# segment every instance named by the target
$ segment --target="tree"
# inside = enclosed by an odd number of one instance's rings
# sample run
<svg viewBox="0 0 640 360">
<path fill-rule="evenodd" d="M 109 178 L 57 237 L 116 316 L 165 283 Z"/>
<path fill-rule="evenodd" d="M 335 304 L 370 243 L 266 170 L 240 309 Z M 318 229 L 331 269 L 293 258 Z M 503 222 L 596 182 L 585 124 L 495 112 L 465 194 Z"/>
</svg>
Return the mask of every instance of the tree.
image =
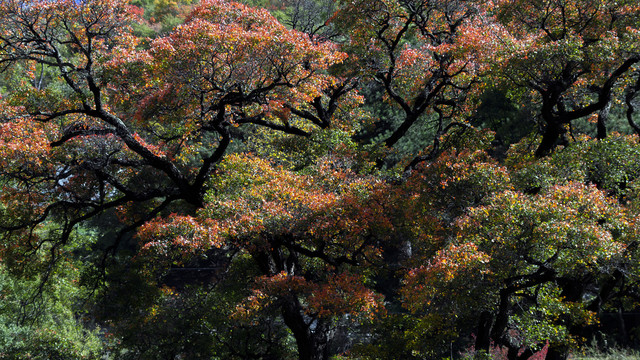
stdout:
<svg viewBox="0 0 640 360">
<path fill-rule="evenodd" d="M 126 224 L 119 237 L 178 202 L 193 207 L 202 207 L 206 181 L 232 141 L 234 127 L 249 123 L 306 137 L 312 127 L 329 127 L 333 113 L 329 110 L 315 117 L 305 108 L 308 102 L 320 97 L 336 81 L 323 70 L 345 57 L 329 44 L 314 44 L 305 35 L 286 29 L 265 11 L 255 10 L 237 4 L 218 1 L 203 4 L 194 10 L 189 21 L 170 35 L 153 41 L 147 49 L 140 48 L 138 39 L 131 35 L 129 24 L 135 20 L 134 12 L 124 1 L 36 2 L 9 1 L 2 4 L 0 62 L 7 68 L 22 64 L 31 70 L 40 65 L 55 75 L 56 93 L 52 86 L 42 89 L 27 86 L 3 95 L 2 139 L 3 177 L 11 182 L 2 192 L 7 205 L 3 218 L 3 229 L 14 233 L 21 246 L 38 247 L 49 240 L 56 244 L 53 249 L 65 244 L 72 230 L 79 224 L 107 210 L 119 209 Z M 53 219 L 61 226 L 58 236 L 40 239 L 37 229 Z M 291 109 L 303 111 L 313 120 L 303 123 L 290 117 Z M 316 109 L 325 110 L 319 99 Z M 119 246 L 117 238 L 112 248 Z"/>
<path fill-rule="evenodd" d="M 528 1 L 500 1 L 495 3 L 494 13 L 501 28 L 494 28 L 492 36 L 499 37 L 501 43 L 491 42 L 495 57 L 494 62 L 500 67 L 499 74 L 510 84 L 533 92 L 539 107 L 539 115 L 544 125 L 544 133 L 536 154 L 540 156 L 548 155 L 567 133 L 572 122 L 580 118 L 596 116 L 598 124 L 598 138 L 606 138 L 606 119 L 609 113 L 624 97 L 625 90 L 635 76 L 640 58 L 637 47 L 638 7 L 634 1 L 613 2 L 552 0 L 548 1 Z"/>
<path fill-rule="evenodd" d="M 462 36 L 465 28 L 482 25 L 477 19 L 481 18 L 482 11 L 481 2 L 467 1 L 382 1 L 357 1 L 341 2 L 333 21 L 340 26 L 348 39 L 342 48 L 351 55 L 350 62 L 361 74 L 378 82 L 384 89 L 387 101 L 401 109 L 403 116 L 401 123 L 384 140 L 385 146 L 392 147 L 403 137 L 412 126 L 422 119 L 428 119 L 433 132 L 434 152 L 438 151 L 439 138 L 453 126 L 467 124 L 472 111 L 474 94 L 479 88 L 479 76 L 487 66 L 478 56 L 474 46 L 468 43 L 466 36 Z"/>
<path fill-rule="evenodd" d="M 74 292 L 90 285 L 97 304 L 92 315 L 118 334 L 117 356 L 124 358 L 193 357 L 327 359 L 334 355 L 373 358 L 424 358 L 449 356 L 471 344 L 478 351 L 491 351 L 491 343 L 511 359 L 522 359 L 547 345 L 547 358 L 560 358 L 594 332 L 596 317 L 612 309 L 635 309 L 638 297 L 637 224 L 639 166 L 637 138 L 606 134 L 606 111 L 625 107 L 632 127 L 638 91 L 637 6 L 626 2 L 514 1 L 292 1 L 280 14 L 294 29 L 285 27 L 267 12 L 226 0 L 208 0 L 179 9 L 173 2 L 136 1 L 145 11 L 122 0 L 8 1 L 0 3 L 0 182 L 0 273 L 3 289 L 18 289 L 0 309 L 0 319 L 7 319 L 14 306 L 38 310 L 37 302 L 19 302 L 23 287 L 48 304 L 69 303 L 77 298 L 57 296 L 56 287 Z M 470 124 L 491 123 L 499 117 L 486 107 L 501 106 L 511 122 L 533 106 L 522 99 L 538 101 L 545 128 L 541 139 L 532 135 L 497 157 L 493 133 L 472 129 Z M 354 139 L 373 115 L 401 119 L 382 140 L 385 146 L 358 144 Z M 555 149 L 571 122 L 598 113 L 601 127 L 598 142 L 581 135 Z M 33 316 L 37 328 L 69 331 L 77 325 L 68 317 L 75 304 Z M 40 342 L 20 324 L 14 328 L 49 357 L 58 345 L 75 352 L 70 336 L 50 336 L 51 342 Z M 405 151 L 405 161 L 384 157 L 403 140 L 416 134 L 432 143 L 423 151 Z M 19 353 L 24 347 L 14 335 L 11 345 Z M 74 338 L 93 342 L 94 331 Z M 81 275 L 70 270 L 84 262 Z M 527 146 L 539 143 L 535 154 Z"/>
<path fill-rule="evenodd" d="M 69 260 L 57 265 L 51 278 L 51 285 L 42 291 L 39 297 L 34 297 L 34 293 L 41 284 L 39 280 L 40 273 L 23 274 L 17 273 L 6 263 L 0 263 L 0 295 L 3 301 L 0 307 L 0 359 L 49 359 L 72 360 L 93 359 L 101 357 L 114 344 L 104 340 L 105 331 L 98 327 L 88 328 L 84 326 L 85 318 L 77 312 L 75 304 L 81 300 L 85 294 L 82 288 L 76 283 L 76 277 L 80 269 Z"/>
<path fill-rule="evenodd" d="M 359 176 L 343 165 L 349 159 L 326 159 L 312 175 L 300 175 L 272 166 L 266 161 L 250 157 L 230 156 L 221 166 L 206 205 L 195 217 L 177 215 L 151 222 L 142 227 L 139 234 L 144 243 L 143 252 L 157 263 L 164 261 L 183 262 L 198 256 L 213 248 L 230 248 L 239 256 L 248 256 L 261 275 L 255 278 L 253 289 L 236 309 L 236 318 L 241 321 L 256 321 L 265 310 L 276 309 L 295 337 L 299 359 L 327 359 L 330 353 L 332 323 L 343 316 L 360 317 L 375 317 L 377 312 L 382 311 L 381 298 L 366 284 L 371 281 L 367 274 L 376 271 L 372 266 L 380 261 L 379 245 L 390 226 L 384 214 L 384 204 L 379 197 L 384 197 L 384 184 L 373 178 Z"/>
<path fill-rule="evenodd" d="M 443 176 L 442 188 L 452 187 L 454 194 L 477 194 L 454 219 L 455 230 L 444 233 L 444 240 L 434 242 L 439 233 L 431 232 L 429 252 L 416 254 L 401 291 L 405 307 L 422 320 L 412 331 L 423 336 L 439 339 L 445 344 L 471 332 L 475 334 L 475 350 L 489 351 L 491 344 L 506 348 L 509 359 L 526 359 L 548 343 L 547 359 L 561 358 L 587 338 L 603 309 L 619 302 L 638 280 L 633 260 L 636 255 L 636 214 L 610 194 L 619 194 L 620 182 L 609 177 L 623 178 L 632 183 L 637 179 L 637 169 L 619 164 L 637 149 L 636 139 L 618 138 L 599 143 L 586 141 L 544 160 L 535 160 L 532 153 L 514 150 L 508 162 L 509 168 L 494 168 L 493 172 L 502 172 L 503 176 L 489 181 L 481 177 L 487 166 L 475 161 L 475 166 L 468 166 L 463 158 L 442 160 L 459 171 L 449 174 L 439 169 L 432 174 Z M 489 191 L 461 191 L 456 187 L 469 180 Z M 602 166 L 610 166 L 606 170 L 595 172 Z M 461 198 L 449 194 L 446 199 Z M 528 154 L 527 161 L 523 161 L 523 154 Z M 418 346 L 417 351 L 427 350 Z"/>
<path fill-rule="evenodd" d="M 333 16 L 336 6 L 336 2 L 331 0 L 286 0 L 282 1 L 266 0 L 247 0 L 243 2 L 252 6 L 264 8 L 268 10 L 272 13 L 284 24 L 291 28 L 307 34 L 315 41 L 333 41 L 339 35 L 334 26 L 329 20 Z"/>
<path fill-rule="evenodd" d="M 147 42 L 134 36 L 131 27 L 140 11 L 119 0 L 89 1 L 6 1 L 0 5 L 0 61 L 5 71 L 27 70 L 21 87 L 8 89 L 2 95 L 2 122 L 0 126 L 1 173 L 3 184 L 0 226 L 4 235 L 2 261 L 18 260 L 40 251 L 52 264 L 61 260 L 64 253 L 76 247 L 69 240 L 75 230 L 104 215 L 117 214 L 116 230 L 98 263 L 104 274 L 108 255 L 117 253 L 123 241 L 138 228 L 157 216 L 174 212 L 188 214 L 205 207 L 207 191 L 217 191 L 209 178 L 234 139 L 242 140 L 244 127 L 256 126 L 308 138 L 314 129 L 351 126 L 334 121 L 343 97 L 352 88 L 329 74 L 328 69 L 345 58 L 331 43 L 313 43 L 308 35 L 283 27 L 268 12 L 225 1 L 206 1 L 194 9 L 185 23 L 166 36 Z M 41 68 L 52 78 L 46 86 L 33 86 Z M 53 274 L 53 266 L 44 268 L 41 280 L 45 285 Z M 318 350 L 301 347 L 301 352 Z"/>
</svg>

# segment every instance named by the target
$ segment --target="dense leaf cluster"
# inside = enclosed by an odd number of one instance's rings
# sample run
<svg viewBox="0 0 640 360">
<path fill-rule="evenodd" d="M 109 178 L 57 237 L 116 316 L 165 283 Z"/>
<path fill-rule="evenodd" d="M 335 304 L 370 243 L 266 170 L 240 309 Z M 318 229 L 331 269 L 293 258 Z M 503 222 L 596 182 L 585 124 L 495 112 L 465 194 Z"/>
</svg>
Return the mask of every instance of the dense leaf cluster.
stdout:
<svg viewBox="0 0 640 360">
<path fill-rule="evenodd" d="M 556 0 L 286 0 L 282 1 L 174 0 L 1 0 L 0 5 L 0 359 L 435 359 L 446 358 L 563 359 L 588 344 L 638 346 L 638 327 L 627 314 L 637 312 L 640 295 L 640 175 L 637 112 L 640 77 L 640 8 L 636 1 Z"/>
</svg>

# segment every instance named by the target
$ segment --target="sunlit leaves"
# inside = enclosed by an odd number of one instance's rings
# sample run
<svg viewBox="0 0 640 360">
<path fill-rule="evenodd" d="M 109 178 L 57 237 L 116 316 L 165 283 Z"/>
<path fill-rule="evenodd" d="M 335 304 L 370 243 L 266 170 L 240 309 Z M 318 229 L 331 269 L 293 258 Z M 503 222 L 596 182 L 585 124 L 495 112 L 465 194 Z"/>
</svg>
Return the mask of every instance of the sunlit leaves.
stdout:
<svg viewBox="0 0 640 360">
<path fill-rule="evenodd" d="M 283 272 L 272 276 L 266 276 L 256 279 L 256 288 L 251 295 L 236 307 L 235 317 L 239 319 L 250 319 L 265 308 L 278 300 L 275 299 L 301 298 L 308 303 L 307 314 L 311 316 L 332 317 L 352 314 L 354 316 L 362 315 L 372 319 L 385 312 L 381 297 L 363 284 L 364 278 L 346 273 L 331 274 L 325 283 L 311 282 L 301 276 L 292 276 Z"/>
<path fill-rule="evenodd" d="M 537 156 L 547 155 L 555 146 L 556 141 L 567 130 L 562 128 L 577 119 L 592 115 L 599 116 L 598 112 L 611 107 L 615 108 L 619 106 L 625 88 L 635 72 L 636 65 L 640 60 L 635 38 L 639 8 L 633 1 L 608 2 L 600 1 L 567 1 L 563 0 L 537 1 L 498 1 L 494 10 L 499 26 L 509 34 L 502 43 L 497 42 L 494 49 L 503 64 L 498 65 L 495 73 L 507 86 L 529 90 L 540 102 L 540 115 L 547 126 L 544 137 L 537 152 Z M 606 117 L 599 120 L 599 138 L 606 137 Z"/>
<path fill-rule="evenodd" d="M 491 321 L 491 327 L 477 339 L 490 339 L 510 349 L 540 349 L 548 341 L 555 346 L 578 346 L 581 340 L 571 329 L 595 323 L 594 303 L 590 299 L 597 295 L 602 282 L 623 273 L 630 279 L 636 276 L 630 262 L 635 252 L 636 214 L 619 201 L 628 190 L 620 185 L 636 179 L 636 167 L 624 159 L 634 158 L 635 138 L 612 137 L 599 143 L 583 139 L 545 159 L 536 159 L 525 149 L 530 139 L 514 147 L 506 168 L 484 160 L 482 151 L 459 153 L 455 159 L 446 152 L 437 160 L 415 172 L 409 182 L 416 195 L 408 203 L 426 201 L 422 216 L 443 225 L 439 227 L 416 221 L 411 224 L 424 232 L 414 232 L 419 238 L 413 241 L 413 257 L 406 262 L 412 267 L 406 274 L 401 290 L 403 306 L 425 321 L 453 314 L 459 316 L 446 327 L 458 331 L 483 331 L 484 321 Z M 436 339 L 448 339 L 437 326 L 421 327 L 417 324 L 411 331 Z M 477 340 L 476 346 L 487 347 L 490 343 Z M 452 219 L 455 224 L 453 228 L 445 227 Z M 452 338 L 461 336 L 455 331 Z"/>
<path fill-rule="evenodd" d="M 268 273 L 255 280 L 256 286 L 252 294 L 237 309 L 237 316 L 248 318 L 265 307 L 279 304 L 276 299 L 305 297 L 307 312 L 315 316 L 325 317 L 359 312 L 371 317 L 381 310 L 380 297 L 363 283 L 365 276 L 345 270 L 347 265 L 379 261 L 380 253 L 377 245 L 393 228 L 385 213 L 384 194 L 385 185 L 372 178 L 357 175 L 348 169 L 341 169 L 334 163 L 320 163 L 314 176 L 300 175 L 251 156 L 231 155 L 221 165 L 213 182 L 207 205 L 195 217 L 175 216 L 155 221 L 144 226 L 137 235 L 144 243 L 142 251 L 144 257 L 165 261 L 172 259 L 188 259 L 211 248 L 225 247 L 250 254 L 259 265 L 265 256 L 272 256 Z M 291 259 L 282 258 L 275 254 L 289 255 Z M 283 269 L 285 260 L 293 262 Z"/>
<path fill-rule="evenodd" d="M 615 134 L 597 143 L 585 136 L 579 138 L 569 146 L 558 151 L 551 157 L 539 160 L 533 160 L 533 149 L 525 149 L 532 140 L 526 139 L 510 148 L 507 164 L 512 173 L 514 185 L 522 191 L 536 191 L 560 184 L 565 184 L 569 182 L 580 182 L 596 185 L 611 195 L 618 196 L 621 200 L 628 193 L 631 185 L 635 183 L 640 175 L 640 170 L 634 160 L 640 150 L 636 136 L 621 136 Z"/>
<path fill-rule="evenodd" d="M 428 264 L 411 270 L 406 277 L 402 291 L 406 307 L 413 312 L 420 313 L 424 311 L 430 312 L 429 308 L 435 308 L 447 302 L 447 298 L 456 297 L 458 301 L 470 292 L 473 287 L 481 285 L 483 277 L 490 271 L 486 265 L 490 261 L 490 256 L 478 249 L 477 245 L 470 243 L 465 243 L 458 245 L 451 245 L 439 251 L 430 259 Z M 458 311 L 465 311 L 459 307 Z M 469 297 L 466 301 L 472 301 Z"/>
<path fill-rule="evenodd" d="M 527 272 L 526 268 L 535 268 L 540 264 L 551 267 L 560 274 L 569 274 L 584 268 L 604 265 L 625 249 L 626 237 L 630 230 L 630 225 L 623 210 L 601 192 L 593 187 L 587 187 L 573 183 L 565 186 L 554 186 L 542 195 L 533 198 L 514 192 L 505 192 L 494 197 L 487 206 L 477 208 L 459 223 L 462 229 L 473 227 L 483 229 L 478 233 L 461 233 L 462 238 L 479 244 L 489 252 L 499 268 L 506 265 L 511 273 L 522 271 Z"/>
<path fill-rule="evenodd" d="M 349 35 L 343 47 L 360 73 L 373 79 L 384 87 L 386 100 L 404 112 L 403 122 L 385 141 L 387 146 L 394 146 L 418 120 L 432 114 L 430 120 L 439 133 L 451 121 L 465 122 L 475 106 L 473 99 L 479 89 L 479 76 L 487 67 L 471 37 L 465 35 L 463 30 L 486 25 L 482 21 L 474 21 L 483 11 L 480 3 L 469 1 L 347 1 L 341 2 L 333 21 Z"/>
<path fill-rule="evenodd" d="M 284 103 L 294 106 L 310 101 L 321 95 L 321 90 L 331 84 L 331 78 L 322 73 L 327 67 L 341 61 L 345 55 L 336 51 L 330 43 L 313 44 L 306 35 L 286 28 L 280 24 L 266 10 L 256 10 L 237 4 L 220 1 L 212 1 L 197 8 L 187 23 L 179 27 L 170 36 L 153 41 L 151 51 L 159 67 L 154 71 L 166 72 L 167 80 L 188 86 L 183 88 L 175 88 L 174 92 L 195 91 L 207 94 L 205 99 L 215 104 L 219 102 L 233 106 L 256 103 L 261 105 L 245 109 L 248 114 L 273 113 L 284 110 Z"/>
</svg>

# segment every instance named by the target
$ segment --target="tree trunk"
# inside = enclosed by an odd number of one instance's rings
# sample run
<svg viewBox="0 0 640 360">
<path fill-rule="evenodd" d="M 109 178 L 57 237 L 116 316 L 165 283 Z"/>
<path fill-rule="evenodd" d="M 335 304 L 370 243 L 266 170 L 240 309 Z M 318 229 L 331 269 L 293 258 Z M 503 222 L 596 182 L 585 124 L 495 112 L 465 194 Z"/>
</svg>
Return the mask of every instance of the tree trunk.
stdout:
<svg viewBox="0 0 640 360">
<path fill-rule="evenodd" d="M 393 147 L 407 132 L 412 125 L 416 122 L 420 115 L 411 113 L 407 113 L 404 120 L 401 124 L 385 141 L 385 145 L 388 147 Z"/>
<path fill-rule="evenodd" d="M 624 319 L 623 313 L 623 309 L 621 305 L 619 305 L 618 308 L 617 317 L 618 325 L 620 333 L 620 338 L 621 344 L 626 347 L 629 343 L 629 338 Z"/>
<path fill-rule="evenodd" d="M 329 345 L 332 334 L 330 321 L 322 318 L 313 319 L 305 315 L 305 310 L 303 306 L 295 295 L 279 298 L 281 314 L 285 324 L 291 331 L 296 341 L 299 360 L 327 360 L 329 357 Z M 282 271 L 286 271 L 289 275 L 293 275 L 297 271 L 298 261 L 296 253 L 291 253 L 287 256 L 281 245 L 282 243 L 281 239 L 275 238 L 269 238 L 272 248 L 270 251 L 256 251 L 252 255 L 256 263 L 265 275 L 272 276 Z"/>
<path fill-rule="evenodd" d="M 491 339 L 491 330 L 493 322 L 493 317 L 489 311 L 483 311 L 480 316 L 475 342 L 475 347 L 476 351 L 481 350 L 489 351 Z"/>
<path fill-rule="evenodd" d="M 561 122 L 554 119 L 547 120 L 547 125 L 543 134 L 542 140 L 535 153 L 536 157 L 543 157 L 549 155 L 553 150 L 556 146 L 558 142 L 566 131 L 566 130 Z"/>
<path fill-rule="evenodd" d="M 292 332 L 296 341 L 298 352 L 298 358 L 301 360 L 327 360 L 329 357 L 329 322 L 321 318 L 319 318 L 309 324 L 304 316 L 302 307 L 297 299 L 287 299 L 282 307 L 282 315 L 285 323 Z"/>
<path fill-rule="evenodd" d="M 597 138 L 598 140 L 602 140 L 606 138 L 607 136 L 607 122 L 609 117 L 610 107 L 610 101 L 603 109 L 599 111 L 597 121 Z"/>
<path fill-rule="evenodd" d="M 568 354 L 565 348 L 563 347 L 554 347 L 550 346 L 545 359 L 548 360 L 565 360 L 568 358 Z"/>
</svg>

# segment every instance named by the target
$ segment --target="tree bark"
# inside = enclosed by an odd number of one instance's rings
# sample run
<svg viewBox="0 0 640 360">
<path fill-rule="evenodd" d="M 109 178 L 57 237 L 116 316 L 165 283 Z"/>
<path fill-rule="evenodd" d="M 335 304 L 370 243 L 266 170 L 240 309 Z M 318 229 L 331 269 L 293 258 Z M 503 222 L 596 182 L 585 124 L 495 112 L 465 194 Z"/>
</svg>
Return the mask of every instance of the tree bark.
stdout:
<svg viewBox="0 0 640 360">
<path fill-rule="evenodd" d="M 281 311 L 285 323 L 292 332 L 296 341 L 298 352 L 298 358 L 301 360 L 329 360 L 329 323 L 322 318 L 318 318 L 313 321 L 308 323 L 303 315 L 303 310 L 301 305 L 297 299 L 286 299 Z"/>
<path fill-rule="evenodd" d="M 490 312 L 485 310 L 481 313 L 476 336 L 475 345 L 475 350 L 484 350 L 488 352 L 490 347 L 491 335 L 491 330 L 493 322 L 493 317 Z"/>
<path fill-rule="evenodd" d="M 554 347 L 550 346 L 545 359 L 548 360 L 566 360 L 568 357 L 568 353 L 564 347 L 560 348 L 558 347 Z"/>
<path fill-rule="evenodd" d="M 544 157 L 550 154 L 556 146 L 558 142 L 566 131 L 564 127 L 563 123 L 556 119 L 552 119 L 545 121 L 547 122 L 540 145 L 538 147 L 534 155 L 539 158 Z"/>
<path fill-rule="evenodd" d="M 597 138 L 598 140 L 602 140 L 606 138 L 608 134 L 607 133 L 607 122 L 609 117 L 610 109 L 611 106 L 609 102 L 603 109 L 599 111 L 597 119 Z"/>
</svg>

